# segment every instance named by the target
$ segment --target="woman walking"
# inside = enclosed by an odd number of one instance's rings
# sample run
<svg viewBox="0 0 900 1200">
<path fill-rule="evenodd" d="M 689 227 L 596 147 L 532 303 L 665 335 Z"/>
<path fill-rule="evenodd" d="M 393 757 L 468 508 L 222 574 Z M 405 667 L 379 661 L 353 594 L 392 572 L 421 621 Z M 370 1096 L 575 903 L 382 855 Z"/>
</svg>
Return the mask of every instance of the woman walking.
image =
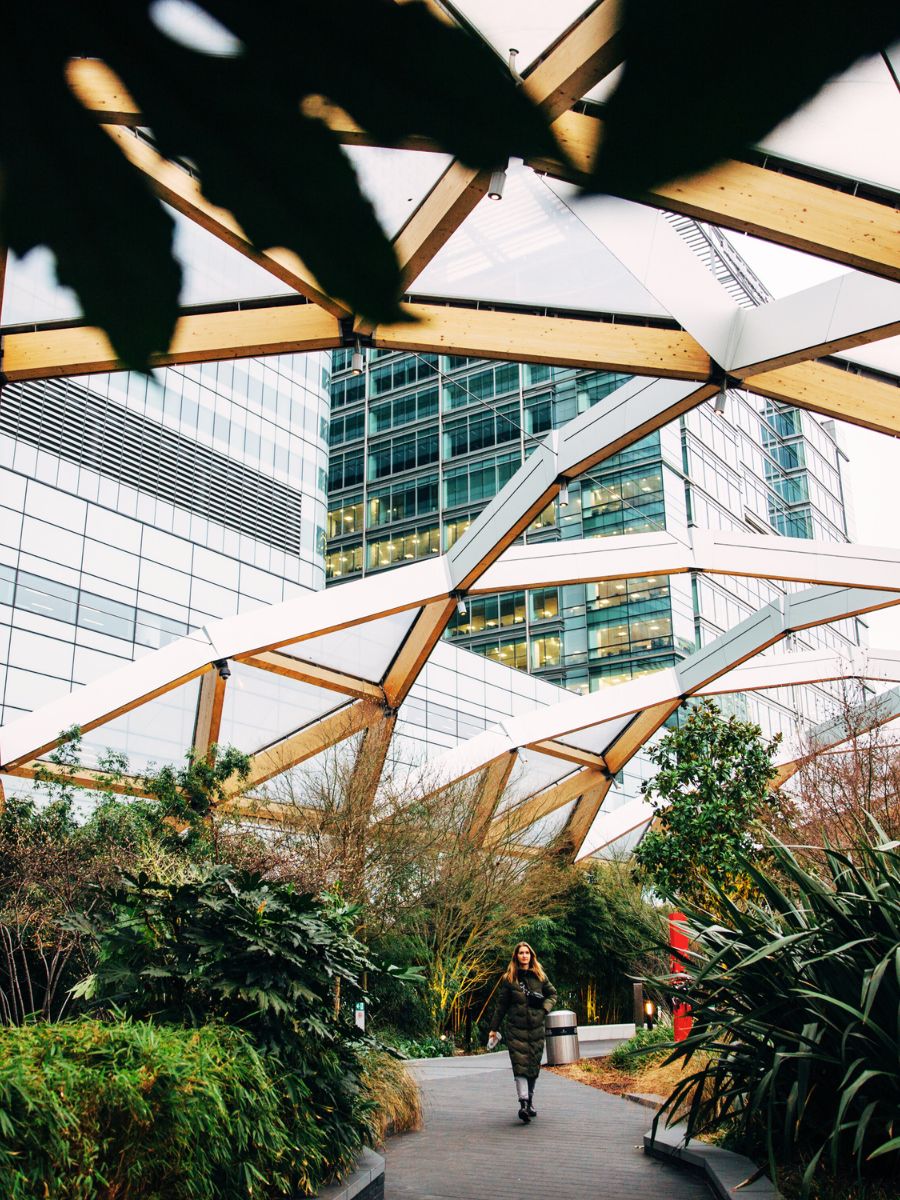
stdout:
<svg viewBox="0 0 900 1200">
<path fill-rule="evenodd" d="M 540 1069 L 545 1037 L 544 1018 L 553 1009 L 557 993 L 528 943 L 520 942 L 514 949 L 510 963 L 500 983 L 499 995 L 492 1017 L 489 1045 L 496 1045 L 502 1020 L 506 1017 L 506 1036 L 519 1102 L 518 1118 L 526 1124 L 537 1115 L 533 1103 L 534 1088 Z"/>
</svg>

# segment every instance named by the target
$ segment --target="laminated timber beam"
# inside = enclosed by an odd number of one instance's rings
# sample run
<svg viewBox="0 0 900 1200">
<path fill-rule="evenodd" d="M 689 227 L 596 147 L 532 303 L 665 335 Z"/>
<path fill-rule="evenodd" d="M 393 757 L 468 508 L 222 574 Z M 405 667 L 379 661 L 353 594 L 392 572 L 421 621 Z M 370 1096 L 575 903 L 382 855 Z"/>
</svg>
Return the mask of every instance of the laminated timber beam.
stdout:
<svg viewBox="0 0 900 1200">
<path fill-rule="evenodd" d="M 492 172 L 467 167 L 458 161 L 453 161 L 417 208 L 412 212 L 394 239 L 394 248 L 400 268 L 404 288 L 408 288 L 467 218 L 487 192 Z"/>
<path fill-rule="evenodd" d="M 368 824 L 377 791 L 388 755 L 397 719 L 397 710 L 383 707 L 381 713 L 364 729 L 355 761 L 348 783 L 347 798 L 362 826 Z M 360 828 L 360 844 L 362 845 L 364 828 Z"/>
<path fill-rule="evenodd" d="M 507 809 L 492 820 L 486 843 L 491 845 L 509 836 L 526 830 L 537 822 L 598 785 L 604 777 L 601 771 L 585 767 L 511 808 Z"/>
<path fill-rule="evenodd" d="M 576 103 L 622 62 L 623 46 L 620 29 L 622 12 L 620 0 L 602 0 L 596 3 L 553 43 L 524 73 L 523 90 L 554 121 Z"/>
<path fill-rule="evenodd" d="M 193 740 L 193 754 L 199 758 L 208 756 L 211 748 L 219 740 L 226 688 L 226 679 L 222 677 L 218 669 L 214 666 L 201 677 Z"/>
<path fill-rule="evenodd" d="M 148 799 L 156 799 L 153 795 L 145 790 L 141 777 L 126 775 L 113 778 L 106 772 L 83 767 L 72 770 L 47 762 L 32 761 L 15 767 L 4 767 L 4 773 L 13 777 L 33 780 L 43 778 L 54 777 L 63 782 L 88 790 L 97 790 Z M 2 785 L 0 785 L 0 797 L 2 797 Z"/>
<path fill-rule="evenodd" d="M 372 332 L 373 345 L 380 348 L 444 353 L 610 370 L 661 378 L 704 380 L 710 375 L 711 359 L 695 339 L 682 330 L 598 321 L 442 305 L 412 303 L 405 307 L 415 324 L 379 325 Z"/>
<path fill-rule="evenodd" d="M 378 716 L 378 710 L 368 701 L 356 701 L 348 707 L 344 707 L 259 751 L 251 757 L 249 775 L 244 779 L 229 785 L 229 795 L 249 791 L 367 727 Z"/>
<path fill-rule="evenodd" d="M 552 739 L 532 743 L 529 748 L 552 757 L 556 757 L 573 763 L 583 767 L 591 767 L 599 769 L 605 769 L 605 761 L 601 755 Z"/>
<path fill-rule="evenodd" d="M 794 363 L 783 368 L 752 375 L 742 385 L 756 394 L 895 436 L 900 435 L 900 388 L 892 384 L 821 362 Z"/>
<path fill-rule="evenodd" d="M 442 635 L 456 607 L 454 598 L 438 599 L 425 605 L 417 617 L 384 678 L 383 689 L 386 704 L 392 708 L 399 708 L 415 681 L 422 667 Z"/>
<path fill-rule="evenodd" d="M 256 307 L 215 313 L 188 314 L 179 318 L 170 349 L 152 360 L 158 366 L 311 351 L 337 347 L 342 342 L 339 321 L 316 305 L 302 303 Z M 123 370 L 102 330 L 85 326 L 66 328 L 55 327 L 33 332 L 8 334 L 2 337 L 3 371 L 7 382 Z"/>
<path fill-rule="evenodd" d="M 361 699 L 369 699 L 378 702 L 384 702 L 384 693 L 381 686 L 345 673 L 299 659 L 280 651 L 266 651 L 239 658 L 246 665 L 271 672 L 285 677 Z"/>
<path fill-rule="evenodd" d="M 517 760 L 516 751 L 509 751 L 489 765 L 484 772 L 465 835 L 472 845 L 479 847 L 483 846 L 488 835 L 495 811 Z"/>
<path fill-rule="evenodd" d="M 94 113 L 101 124 L 131 128 L 146 126 L 147 122 L 139 107 L 117 74 L 99 59 L 73 59 L 68 63 L 66 71 L 67 80 L 72 90 L 84 107 Z M 344 110 L 321 96 L 311 95 L 301 100 L 301 109 L 305 116 L 318 119 L 329 127 L 342 144 L 385 147 L 386 143 L 371 136 Z M 396 141 L 392 148 L 439 151 L 440 147 L 430 139 L 422 137 L 411 137 Z"/>
<path fill-rule="evenodd" d="M 573 860 L 577 858 L 580 850 L 600 810 L 612 784 L 612 778 L 607 776 L 581 795 L 561 832 L 556 839 L 558 847 L 565 848 L 567 857 Z"/>
<path fill-rule="evenodd" d="M 746 162 L 729 161 L 702 173 L 659 186 L 649 193 L 634 199 L 650 205 L 754 236 L 894 280 L 900 279 L 900 219 L 895 208 L 827 186 Z M 567 112 L 554 123 L 554 133 L 571 166 L 547 159 L 529 159 L 527 163 L 539 172 L 579 184 L 592 169 L 603 128 L 602 121 L 587 114 Z"/>
</svg>

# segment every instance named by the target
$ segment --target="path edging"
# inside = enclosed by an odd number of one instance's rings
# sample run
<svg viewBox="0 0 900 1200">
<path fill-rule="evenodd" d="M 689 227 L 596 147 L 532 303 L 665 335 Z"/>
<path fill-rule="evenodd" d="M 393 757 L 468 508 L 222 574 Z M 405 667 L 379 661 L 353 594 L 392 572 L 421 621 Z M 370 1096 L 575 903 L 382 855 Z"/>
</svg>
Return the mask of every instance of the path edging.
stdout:
<svg viewBox="0 0 900 1200">
<path fill-rule="evenodd" d="M 384 1200 L 384 1186 L 385 1159 L 371 1149 L 365 1148 L 360 1155 L 354 1172 L 340 1183 L 328 1185 L 317 1193 L 318 1200 Z"/>
<path fill-rule="evenodd" d="M 757 1172 L 758 1168 L 749 1158 L 697 1140 L 692 1140 L 685 1145 L 682 1124 L 666 1128 L 659 1126 L 654 1137 L 652 1128 L 643 1136 L 644 1153 L 661 1160 L 682 1164 L 701 1171 L 718 1200 L 734 1200 L 745 1197 L 749 1200 L 784 1200 L 783 1195 L 766 1174 L 754 1182 L 737 1190 L 738 1186 Z"/>
</svg>

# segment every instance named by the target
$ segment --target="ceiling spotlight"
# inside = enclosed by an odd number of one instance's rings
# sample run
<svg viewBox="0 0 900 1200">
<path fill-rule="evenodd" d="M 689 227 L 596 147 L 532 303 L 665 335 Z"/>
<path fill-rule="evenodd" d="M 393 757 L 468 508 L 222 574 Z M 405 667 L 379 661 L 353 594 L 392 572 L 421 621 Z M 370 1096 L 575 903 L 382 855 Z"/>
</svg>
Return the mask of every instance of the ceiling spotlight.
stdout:
<svg viewBox="0 0 900 1200">
<path fill-rule="evenodd" d="M 358 376 L 364 372 L 365 363 L 364 358 L 359 340 L 357 339 L 351 358 L 351 374 Z"/>
<path fill-rule="evenodd" d="M 217 669 L 220 679 L 225 680 L 230 679 L 231 673 L 229 663 L 227 659 L 221 659 L 214 661 L 213 666 Z"/>
<path fill-rule="evenodd" d="M 559 503 L 561 507 L 567 507 L 569 503 L 569 490 L 567 482 L 564 481 L 561 485 L 559 493 Z"/>
<path fill-rule="evenodd" d="M 727 390 L 727 384 L 723 381 L 720 391 L 717 393 L 714 404 L 714 412 L 718 415 L 723 417 L 726 411 L 728 395 Z"/>
<path fill-rule="evenodd" d="M 494 201 L 499 201 L 503 195 L 506 178 L 506 166 L 495 168 L 492 173 L 489 184 L 487 194 L 488 198 Z"/>
</svg>

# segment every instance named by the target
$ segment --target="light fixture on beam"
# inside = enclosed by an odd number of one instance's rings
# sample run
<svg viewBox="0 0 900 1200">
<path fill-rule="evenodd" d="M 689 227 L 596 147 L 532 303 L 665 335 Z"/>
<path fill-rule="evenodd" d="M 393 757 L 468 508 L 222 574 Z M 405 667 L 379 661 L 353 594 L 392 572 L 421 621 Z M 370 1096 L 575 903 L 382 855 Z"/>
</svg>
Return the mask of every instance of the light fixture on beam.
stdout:
<svg viewBox="0 0 900 1200">
<path fill-rule="evenodd" d="M 223 681 L 229 679 L 231 675 L 231 671 L 229 663 L 227 659 L 216 660 L 212 665 L 217 669 L 219 676 Z"/>
<path fill-rule="evenodd" d="M 491 175 L 488 187 L 487 195 L 490 200 L 497 201 L 501 200 L 503 195 L 506 179 L 506 174 L 507 164 L 494 169 Z"/>
<path fill-rule="evenodd" d="M 351 374 L 358 376 L 362 374 L 365 366 L 365 362 L 359 339 L 357 339 L 351 358 Z"/>
<path fill-rule="evenodd" d="M 563 481 L 561 484 L 559 494 L 559 503 L 561 507 L 567 507 L 569 503 L 569 489 L 567 481 Z"/>
<path fill-rule="evenodd" d="M 522 81 L 516 65 L 516 60 L 520 50 L 513 48 L 509 48 L 508 68 L 514 80 L 518 83 Z"/>
<path fill-rule="evenodd" d="M 727 382 L 723 381 L 720 389 L 716 396 L 714 404 L 714 412 L 720 416 L 724 416 L 726 411 L 728 398 L 727 387 Z"/>
<path fill-rule="evenodd" d="M 451 595 L 456 601 L 457 612 L 461 617 L 465 617 L 467 614 L 467 608 L 464 596 L 461 592 L 456 592 Z"/>
</svg>

